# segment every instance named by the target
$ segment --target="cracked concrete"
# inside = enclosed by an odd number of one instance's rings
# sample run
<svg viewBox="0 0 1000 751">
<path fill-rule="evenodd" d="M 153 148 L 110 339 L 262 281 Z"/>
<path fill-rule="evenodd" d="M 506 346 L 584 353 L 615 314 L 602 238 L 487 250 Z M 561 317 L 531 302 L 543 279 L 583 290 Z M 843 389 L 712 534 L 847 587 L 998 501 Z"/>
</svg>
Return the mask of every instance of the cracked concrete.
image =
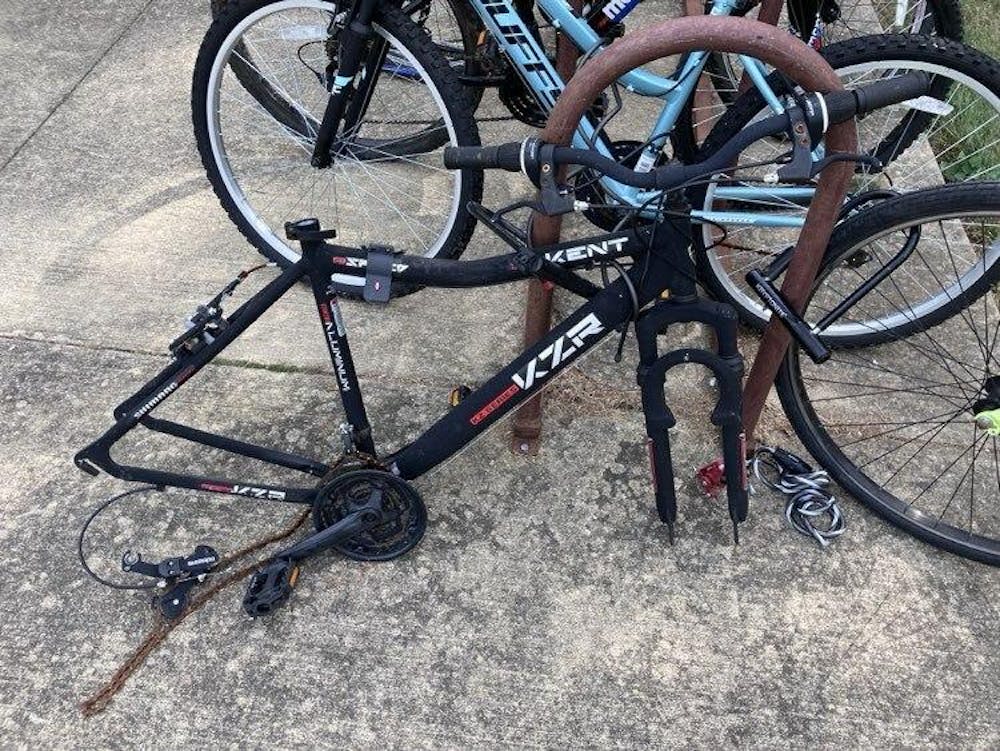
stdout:
<svg viewBox="0 0 1000 751">
<path fill-rule="evenodd" d="M 6 5 L 1 36 L 7 59 L 31 61 L 1 74 L 10 108 L 0 119 L 0 276 L 5 282 L 0 301 L 0 402 L 7 429 L 0 436 L 7 491 L 0 499 L 0 744 L 5 748 L 285 747 L 289 748 L 998 747 L 998 573 L 920 544 L 848 500 L 849 533 L 825 552 L 784 528 L 778 499 L 761 494 L 735 548 L 723 506 L 699 496 L 685 474 L 677 544 L 669 547 L 652 505 L 640 412 L 635 409 L 634 359 L 614 366 L 609 342 L 569 382 L 550 392 L 543 454 L 530 459 L 510 455 L 504 426 L 416 484 L 430 508 L 428 534 L 411 554 L 389 564 L 360 565 L 328 554 L 308 563 L 292 603 L 271 619 L 250 622 L 240 611 L 238 591 L 227 591 L 177 630 L 102 715 L 83 721 L 75 705 L 111 674 L 150 626 L 144 595 L 104 591 L 82 574 L 75 556 L 76 534 L 92 507 L 123 484 L 84 476 L 72 466 L 71 454 L 109 425 L 110 409 L 165 362 L 163 350 L 190 309 L 258 257 L 225 218 L 201 172 L 189 129 L 189 73 L 207 18 L 205 3 L 108 2 L 61 2 L 57 13 L 19 1 Z M 449 388 L 487 376 L 518 350 L 521 290 L 516 286 L 470 292 L 427 291 L 382 309 L 347 308 L 347 317 L 381 448 L 399 446 L 445 409 Z M 335 392 L 306 290 L 295 290 L 228 355 L 165 404 L 164 415 L 328 459 L 337 452 Z M 95 525 L 89 548 L 92 563 L 108 576 L 125 546 L 154 558 L 207 542 L 227 552 L 283 524 L 294 511 L 282 506 L 169 493 L 125 504 Z M 696 466 L 713 450 L 697 375 L 690 375 L 676 446 L 679 471 Z M 212 453 L 145 438 L 128 449 L 142 459 L 190 469 L 222 461 Z M 586 384 L 594 379 L 616 391 L 611 405 L 601 404 Z M 498 124 L 483 139 L 510 136 Z M 498 247 L 480 232 L 483 254 Z M 772 429 L 783 429 L 775 406 Z"/>
</svg>

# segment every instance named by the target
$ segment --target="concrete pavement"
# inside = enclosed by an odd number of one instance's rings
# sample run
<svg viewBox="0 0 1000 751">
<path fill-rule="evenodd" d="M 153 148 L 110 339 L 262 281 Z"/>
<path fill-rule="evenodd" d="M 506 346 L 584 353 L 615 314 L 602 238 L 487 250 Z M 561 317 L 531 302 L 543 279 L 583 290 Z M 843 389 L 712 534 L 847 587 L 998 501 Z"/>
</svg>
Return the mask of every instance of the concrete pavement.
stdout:
<svg viewBox="0 0 1000 751">
<path fill-rule="evenodd" d="M 108 592 L 84 577 L 75 558 L 75 537 L 91 507 L 122 484 L 83 476 L 71 464 L 72 453 L 107 426 L 111 407 L 165 362 L 163 350 L 192 308 L 258 257 L 225 218 L 203 176 L 190 132 L 188 101 L 191 65 L 207 20 L 206 3 L 64 2 L 44 13 L 23 0 L 7 1 L 3 14 L 5 112 L 0 133 L 0 336 L 3 464 L 8 486 L 0 501 L 0 742 L 5 748 L 268 747 L 322 748 L 932 746 L 994 748 L 1000 744 L 997 571 L 946 555 L 901 534 L 850 500 L 848 535 L 826 552 L 784 528 L 777 498 L 758 498 L 738 549 L 731 544 L 725 510 L 684 485 L 677 545 L 669 547 L 653 510 L 631 364 L 611 364 L 611 343 L 550 396 L 543 454 L 531 460 L 509 455 L 502 427 L 417 484 L 431 513 L 428 534 L 414 553 L 389 564 L 361 565 L 328 555 L 308 563 L 291 605 L 269 620 L 249 621 L 230 590 L 180 627 L 100 717 L 83 721 L 75 705 L 109 676 L 149 627 L 142 596 Z M 444 409 L 450 387 L 488 375 L 518 350 L 520 288 L 424 293 L 375 312 L 352 306 L 346 313 L 375 425 L 390 447 L 409 439 Z M 336 450 L 334 390 L 307 292 L 303 290 L 282 302 L 230 355 L 166 405 L 166 412 L 198 424 L 330 458 Z M 203 541 L 228 551 L 285 522 L 288 508 L 169 494 L 111 512 L 94 530 L 92 560 L 109 574 L 124 546 L 137 545 L 149 558 L 177 553 Z M 712 448 L 702 400 L 692 397 L 678 436 L 678 467 L 697 465 Z M 134 447 L 135 455 L 184 468 L 218 459 L 151 439 Z M 614 390 L 611 407 L 587 379 Z M 481 232 L 477 254 L 497 250 Z M 783 429 L 775 408 L 771 429 Z"/>
</svg>

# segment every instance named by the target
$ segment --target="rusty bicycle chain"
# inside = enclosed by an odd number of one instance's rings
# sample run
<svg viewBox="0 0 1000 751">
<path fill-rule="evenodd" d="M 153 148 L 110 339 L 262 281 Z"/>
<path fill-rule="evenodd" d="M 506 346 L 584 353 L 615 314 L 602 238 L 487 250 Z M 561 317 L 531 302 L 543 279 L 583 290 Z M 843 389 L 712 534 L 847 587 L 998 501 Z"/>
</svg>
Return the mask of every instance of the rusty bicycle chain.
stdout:
<svg viewBox="0 0 1000 751">
<path fill-rule="evenodd" d="M 169 621 L 158 615 L 152 627 L 143 640 L 103 686 L 79 704 L 83 717 L 91 717 L 105 710 L 130 677 L 135 674 L 154 650 L 189 616 L 196 612 L 218 593 L 253 573 L 265 559 L 257 559 L 222 577 L 209 587 L 191 598 L 188 605 L 178 618 Z M 283 529 L 269 536 L 256 541 L 222 558 L 215 572 L 217 574 L 244 558 L 291 536 L 303 526 L 311 513 L 311 509 L 306 509 L 294 518 L 292 522 Z M 383 468 L 375 457 L 356 451 L 341 456 L 321 480 L 321 485 L 343 468 L 346 460 L 360 460 L 361 466 Z"/>
</svg>

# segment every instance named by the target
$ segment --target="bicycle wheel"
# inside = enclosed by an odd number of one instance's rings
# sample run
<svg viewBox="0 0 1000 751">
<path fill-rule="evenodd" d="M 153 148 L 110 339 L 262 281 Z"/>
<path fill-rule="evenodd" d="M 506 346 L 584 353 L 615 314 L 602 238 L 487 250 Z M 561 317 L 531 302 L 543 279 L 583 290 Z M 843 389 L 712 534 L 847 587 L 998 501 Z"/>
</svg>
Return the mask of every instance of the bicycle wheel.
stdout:
<svg viewBox="0 0 1000 751">
<path fill-rule="evenodd" d="M 922 70 L 933 75 L 931 97 L 883 109 L 857 122 L 861 151 L 879 158 L 887 167 L 878 174 L 858 170 L 850 190 L 851 197 L 878 196 L 873 191 L 903 192 L 944 183 L 959 183 L 971 180 L 1000 180 L 1000 65 L 988 57 L 958 43 L 917 36 L 900 35 L 851 40 L 831 47 L 824 54 L 849 88 L 910 70 Z M 748 270 L 765 266 L 798 238 L 798 225 L 788 225 L 803 218 L 808 207 L 808 197 L 788 192 L 796 187 L 764 184 L 765 176 L 774 170 L 773 161 L 789 149 L 786 140 L 777 138 L 759 142 L 742 154 L 737 169 L 716 178 L 693 198 L 694 204 L 706 212 L 736 212 L 730 223 L 723 214 L 720 224 L 702 224 L 694 239 L 700 273 L 706 286 L 718 297 L 736 306 L 745 322 L 760 329 L 770 315 L 744 279 Z M 739 99 L 706 140 L 702 153 L 709 154 L 754 120 L 771 113 L 756 88 Z M 834 325 L 823 336 L 830 347 L 854 340 L 856 333 Z M 771 79 L 778 92 L 784 93 L 787 87 L 775 77 Z M 749 218 L 766 226 L 780 224 L 766 229 L 752 225 Z M 750 166 L 764 161 L 768 166 Z"/>
<path fill-rule="evenodd" d="M 457 74 L 474 78 L 482 74 L 481 55 L 479 39 L 485 28 L 468 2 L 460 0 L 404 0 L 400 9 L 429 34 L 438 53 L 444 57 Z M 478 107 L 484 93 L 483 86 L 466 84 L 464 88 L 474 110 Z"/>
<path fill-rule="evenodd" d="M 461 0 L 409 0 L 400 6 L 403 13 L 409 16 L 430 35 L 437 49 L 458 73 L 474 76 L 479 72 L 477 51 L 478 39 L 482 26 L 471 7 Z M 274 91 L 265 78 L 257 74 L 251 53 L 240 46 L 239 54 L 231 57 L 230 64 L 234 73 L 247 90 L 263 106 L 279 119 L 286 113 L 287 105 L 279 92 Z M 239 0 L 211 0 L 210 8 L 214 20 L 229 8 L 239 4 Z M 476 107 L 483 94 L 482 87 L 470 87 L 466 90 Z M 336 55 L 336 38 L 327 41 L 327 52 Z M 347 3 L 342 3 L 341 8 L 347 10 Z"/>
<path fill-rule="evenodd" d="M 917 280 L 888 277 L 857 304 L 858 319 L 868 320 L 874 313 L 859 308 L 872 307 L 881 315 L 890 309 L 908 325 L 894 328 L 897 335 L 872 348 L 838 350 L 822 365 L 814 364 L 795 349 L 789 351 L 777 379 L 778 394 L 795 432 L 810 452 L 849 493 L 896 526 L 947 551 L 1000 566 L 1000 309 L 994 288 L 1000 269 L 1000 198 L 995 190 L 976 192 L 974 185 L 937 187 L 901 197 L 872 208 L 839 227 L 829 260 L 805 314 L 811 322 L 825 314 L 837 288 L 855 289 L 859 277 L 852 260 L 860 253 L 880 254 L 890 246 L 899 248 L 912 231 L 920 231 L 915 253 L 932 256 L 945 249 L 953 255 L 960 245 L 970 257 L 978 258 L 985 272 L 967 286 L 958 270 Z M 921 303 L 930 287 L 949 300 L 948 306 L 923 315 Z"/>
<path fill-rule="evenodd" d="M 787 0 L 779 25 L 786 28 L 816 49 L 822 50 L 830 45 L 847 39 L 875 34 L 911 34 L 934 35 L 957 41 L 963 40 L 963 20 L 959 0 Z M 722 104 L 703 105 L 695 120 L 702 123 L 713 120 L 720 115 L 725 106 L 736 100 L 743 75 L 743 68 L 738 56 L 713 52 L 706 62 L 705 73 L 708 93 L 717 96 Z M 758 4 L 752 10 L 735 15 L 756 18 Z"/>
<path fill-rule="evenodd" d="M 327 47 L 336 6 L 322 0 L 252 0 L 234 4 L 213 23 L 201 47 L 194 74 L 192 105 L 195 135 L 202 161 L 217 196 L 236 226 L 264 255 L 284 265 L 299 259 L 298 249 L 283 238 L 283 222 L 303 216 L 316 216 L 324 226 L 337 228 L 340 240 L 348 245 L 384 244 L 433 257 L 458 257 L 471 235 L 475 223 L 464 207 L 482 196 L 482 171 L 448 171 L 442 167 L 442 150 L 447 145 L 478 145 L 479 139 L 470 104 L 448 61 L 438 54 L 426 33 L 397 7 L 381 6 L 374 22 L 375 42 L 387 44 L 386 64 L 380 66 L 367 108 L 351 134 L 336 141 L 337 156 L 332 167 L 318 170 L 310 165 L 312 145 L 328 96 L 326 84 L 336 72 Z M 245 49 L 253 58 L 243 61 L 279 95 L 298 127 L 291 127 L 248 91 L 229 63 Z"/>
</svg>

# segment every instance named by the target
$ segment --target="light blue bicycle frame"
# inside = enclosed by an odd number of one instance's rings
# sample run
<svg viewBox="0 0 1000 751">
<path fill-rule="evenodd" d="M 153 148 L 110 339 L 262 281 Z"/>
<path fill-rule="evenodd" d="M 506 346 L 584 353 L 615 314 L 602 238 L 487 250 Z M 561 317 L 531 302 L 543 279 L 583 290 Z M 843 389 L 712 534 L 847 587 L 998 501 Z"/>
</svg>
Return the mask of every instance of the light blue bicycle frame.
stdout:
<svg viewBox="0 0 1000 751">
<path fill-rule="evenodd" d="M 472 6 L 545 110 L 550 112 L 565 85 L 549 59 L 509 0 L 471 0 Z M 628 72 L 619 79 L 620 85 L 643 96 L 661 98 L 664 102 L 643 155 L 651 163 L 660 152 L 696 86 L 709 52 L 695 51 L 684 57 L 681 67 L 668 79 L 640 68 Z M 558 30 L 566 34 L 585 55 L 596 52 L 602 40 L 586 21 L 577 16 L 565 0 L 537 0 L 538 7 Z M 735 224 L 768 228 L 783 227 L 802 227 L 804 215 L 783 215 L 779 213 L 717 212 L 694 210 L 691 217 L 716 224 Z M 814 192 L 811 188 L 787 188 L 717 187 L 712 196 L 721 199 L 767 200 L 779 197 L 790 202 L 807 202 Z M 625 205 L 640 207 L 656 203 L 658 192 L 640 190 L 603 177 L 601 184 L 609 194 Z M 756 59 L 740 55 L 745 71 L 775 113 L 784 112 L 783 105 L 765 80 L 769 71 Z M 574 136 L 573 145 L 580 148 L 592 148 L 607 156 L 611 156 L 603 139 L 596 137 L 595 127 L 589 118 L 583 118 Z M 737 0 L 716 0 L 710 15 L 728 15 L 736 8 Z"/>
</svg>

